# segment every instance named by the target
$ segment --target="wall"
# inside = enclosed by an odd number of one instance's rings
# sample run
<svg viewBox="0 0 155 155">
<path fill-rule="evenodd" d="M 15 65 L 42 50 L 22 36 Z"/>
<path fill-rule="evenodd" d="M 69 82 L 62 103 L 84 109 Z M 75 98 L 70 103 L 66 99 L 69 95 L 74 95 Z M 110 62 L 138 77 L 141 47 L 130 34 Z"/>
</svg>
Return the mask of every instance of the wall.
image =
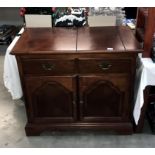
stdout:
<svg viewBox="0 0 155 155">
<path fill-rule="evenodd" d="M 19 14 L 19 8 L 15 7 L 0 7 L 0 25 L 5 24 L 20 25 L 24 24 L 23 23 L 23 20 L 21 16 Z"/>
<path fill-rule="evenodd" d="M 11 8 L 5 7 L 0 7 L 0 25 L 6 24 L 13 25 L 19 26 L 17 25 L 23 25 L 23 20 L 21 16 L 19 14 L 19 8 L 15 7 L 9 7 Z M 4 55 L 8 46 L 9 45 L 0 45 L 0 55 Z"/>
</svg>

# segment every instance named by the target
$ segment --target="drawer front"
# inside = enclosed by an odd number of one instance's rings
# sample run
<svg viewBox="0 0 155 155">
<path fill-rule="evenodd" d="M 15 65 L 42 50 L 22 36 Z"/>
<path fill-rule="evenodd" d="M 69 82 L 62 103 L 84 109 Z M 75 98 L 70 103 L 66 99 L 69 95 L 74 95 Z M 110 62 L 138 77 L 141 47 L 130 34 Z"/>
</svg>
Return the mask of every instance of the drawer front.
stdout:
<svg viewBox="0 0 155 155">
<path fill-rule="evenodd" d="M 130 64 L 131 66 L 130 58 L 129 60 L 117 59 L 79 59 L 79 72 L 84 74 L 87 73 L 109 73 L 107 72 L 112 73 L 123 73 L 130 72 L 131 69 Z"/>
<path fill-rule="evenodd" d="M 55 75 L 64 74 L 71 74 L 75 73 L 75 64 L 74 60 L 63 60 L 47 59 L 26 59 L 22 60 L 22 65 L 24 74 L 35 74 L 48 75 L 52 75 L 57 74 Z"/>
</svg>

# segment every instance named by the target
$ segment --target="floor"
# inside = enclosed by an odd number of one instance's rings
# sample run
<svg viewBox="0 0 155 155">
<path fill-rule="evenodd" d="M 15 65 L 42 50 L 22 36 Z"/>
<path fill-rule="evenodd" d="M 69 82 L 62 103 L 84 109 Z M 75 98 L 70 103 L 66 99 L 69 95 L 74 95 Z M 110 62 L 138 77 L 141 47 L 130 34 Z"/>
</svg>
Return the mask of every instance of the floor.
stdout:
<svg viewBox="0 0 155 155">
<path fill-rule="evenodd" d="M 107 147 L 118 148 L 122 148 L 126 147 L 130 148 L 143 147 L 155 147 L 155 135 L 151 134 L 150 128 L 146 120 L 143 133 L 139 134 L 128 135 L 124 135 L 108 134 L 103 132 L 97 133 L 99 132 L 82 132 L 78 131 L 74 132 L 58 132 L 44 133 L 40 136 L 34 137 L 26 137 L 24 129 L 26 122 L 26 118 L 25 109 L 22 101 L 20 100 L 13 101 L 9 93 L 6 89 L 3 84 L 3 72 L 4 54 L 0 54 L 0 148 L 8 148 L 12 147 L 19 148 L 47 148 L 90 148 L 103 148 Z"/>
</svg>

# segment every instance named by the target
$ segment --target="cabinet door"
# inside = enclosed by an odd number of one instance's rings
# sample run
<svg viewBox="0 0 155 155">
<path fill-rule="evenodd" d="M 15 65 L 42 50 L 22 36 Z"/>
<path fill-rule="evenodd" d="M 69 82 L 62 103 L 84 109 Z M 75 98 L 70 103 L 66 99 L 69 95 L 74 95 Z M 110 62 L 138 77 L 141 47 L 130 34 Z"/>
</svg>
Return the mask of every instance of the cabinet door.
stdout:
<svg viewBox="0 0 155 155">
<path fill-rule="evenodd" d="M 75 81 L 76 82 L 74 77 L 66 76 L 53 76 L 45 77 L 47 76 L 43 77 L 29 77 L 25 78 L 25 84 L 27 99 L 27 110 L 29 121 L 30 122 L 37 122 L 41 123 L 52 122 L 71 122 L 75 120 L 76 118 L 76 107 L 75 101 L 76 103 Z"/>
<path fill-rule="evenodd" d="M 130 93 L 129 86 L 129 82 L 128 75 L 126 74 L 106 74 L 108 75 L 98 76 L 82 76 L 79 78 L 80 88 L 80 94 L 79 98 L 80 102 L 80 120 L 84 122 L 126 122 L 129 120 L 130 116 L 130 108 L 131 106 L 129 102 L 129 91 Z"/>
</svg>

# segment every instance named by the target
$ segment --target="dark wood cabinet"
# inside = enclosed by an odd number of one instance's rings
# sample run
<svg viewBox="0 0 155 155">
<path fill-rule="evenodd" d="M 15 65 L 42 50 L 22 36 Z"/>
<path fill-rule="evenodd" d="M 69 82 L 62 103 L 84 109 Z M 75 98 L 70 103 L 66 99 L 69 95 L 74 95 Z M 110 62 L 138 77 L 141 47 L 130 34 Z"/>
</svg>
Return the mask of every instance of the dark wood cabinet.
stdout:
<svg viewBox="0 0 155 155">
<path fill-rule="evenodd" d="M 143 8 L 145 7 L 142 7 L 138 8 L 137 14 L 137 18 L 136 29 L 135 34 L 138 40 L 143 43 L 143 46 L 144 50 L 142 54 L 142 57 L 152 57 L 152 51 L 153 41 L 155 30 L 155 8 L 151 7 L 147 8 L 148 7 Z"/>
<path fill-rule="evenodd" d="M 154 39 L 155 29 L 155 7 L 139 7 L 137 11 L 137 20 L 135 33 L 136 37 L 139 41 L 143 43 L 143 50 L 144 48 L 142 55 L 143 58 L 152 58 L 153 62 L 154 60 L 154 56 L 152 51 Z M 149 104 L 149 91 L 151 87 L 152 86 L 147 86 L 144 91 L 143 93 L 144 95 L 144 103 L 141 109 L 140 118 L 137 125 L 135 125 L 135 130 L 137 133 L 141 133 L 143 131 L 144 121 L 145 116 L 147 111 L 147 108 Z"/>
<path fill-rule="evenodd" d="M 133 105 L 133 93 L 137 53 L 142 51 L 132 32 L 125 27 L 102 27 L 98 28 L 75 28 L 31 29 L 26 29 L 24 33 L 21 37 L 11 52 L 16 55 L 23 88 L 28 119 L 28 122 L 25 129 L 27 135 L 39 135 L 42 131 L 49 130 L 71 130 L 75 129 L 104 130 L 111 130 L 126 134 L 131 134 L 133 131 L 132 115 Z M 114 48 L 111 52 L 106 49 L 110 47 Z M 39 43 L 40 40 L 45 40 L 47 43 Z M 122 36 L 123 32 L 126 32 L 126 38 Z M 105 37 L 110 38 L 107 41 Z M 64 40 L 64 44 L 62 44 L 63 38 Z"/>
</svg>

